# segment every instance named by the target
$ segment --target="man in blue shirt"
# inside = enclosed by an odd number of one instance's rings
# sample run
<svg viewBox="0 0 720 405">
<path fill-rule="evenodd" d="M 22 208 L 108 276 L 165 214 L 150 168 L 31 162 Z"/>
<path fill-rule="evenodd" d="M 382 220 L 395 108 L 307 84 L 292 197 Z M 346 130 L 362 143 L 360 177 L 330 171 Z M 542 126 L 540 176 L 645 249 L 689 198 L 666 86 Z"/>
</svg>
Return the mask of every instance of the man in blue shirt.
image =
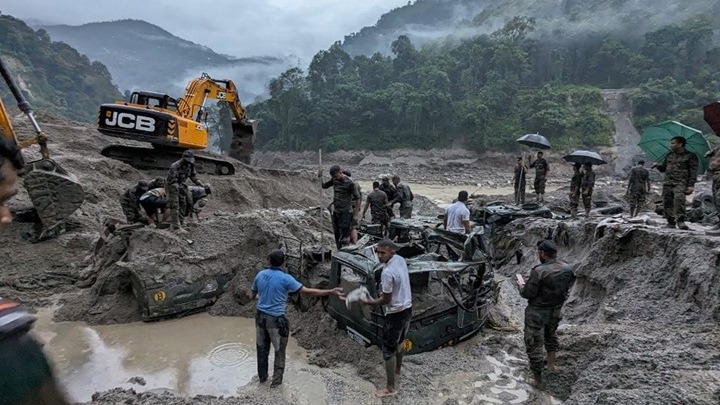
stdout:
<svg viewBox="0 0 720 405">
<path fill-rule="evenodd" d="M 327 290 L 308 288 L 304 286 L 282 268 L 285 262 L 285 253 L 279 249 L 271 250 L 269 257 L 270 266 L 260 271 L 255 277 L 252 288 L 253 298 L 258 297 L 256 319 L 256 340 L 258 371 L 258 376 L 261 383 L 266 381 L 268 377 L 268 360 L 271 344 L 275 351 L 274 369 L 271 387 L 276 387 L 282 384 L 285 362 L 285 352 L 290 332 L 289 323 L 285 315 L 288 298 L 288 294 L 301 293 L 313 296 L 327 296 L 331 294 L 344 298 L 341 287 Z"/>
</svg>

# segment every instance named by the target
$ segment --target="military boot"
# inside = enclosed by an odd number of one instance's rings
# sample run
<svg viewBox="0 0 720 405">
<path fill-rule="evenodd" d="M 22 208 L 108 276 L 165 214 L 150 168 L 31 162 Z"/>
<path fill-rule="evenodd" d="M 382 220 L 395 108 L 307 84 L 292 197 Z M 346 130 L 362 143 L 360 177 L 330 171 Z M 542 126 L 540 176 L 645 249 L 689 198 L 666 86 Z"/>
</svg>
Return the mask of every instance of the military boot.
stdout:
<svg viewBox="0 0 720 405">
<path fill-rule="evenodd" d="M 577 220 L 577 209 L 571 209 L 571 216 L 572 220 Z"/>
<path fill-rule="evenodd" d="M 590 216 L 590 209 L 586 209 L 585 212 L 586 218 L 589 218 Z"/>
<path fill-rule="evenodd" d="M 682 230 L 689 230 L 689 226 L 683 221 L 678 221 L 677 223 L 677 227 Z"/>
<path fill-rule="evenodd" d="M 556 365 L 555 367 L 556 359 L 556 352 L 547 352 L 547 366 L 548 370 L 553 371 L 555 371 Z"/>
</svg>

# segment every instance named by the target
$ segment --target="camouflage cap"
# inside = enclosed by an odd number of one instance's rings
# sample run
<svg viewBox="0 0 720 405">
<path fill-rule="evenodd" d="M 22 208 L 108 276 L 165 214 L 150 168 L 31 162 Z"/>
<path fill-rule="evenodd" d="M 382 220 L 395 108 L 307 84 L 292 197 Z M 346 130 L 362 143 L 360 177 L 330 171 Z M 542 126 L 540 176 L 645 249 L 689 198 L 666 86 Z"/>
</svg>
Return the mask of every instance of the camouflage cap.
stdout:
<svg viewBox="0 0 720 405">
<path fill-rule="evenodd" d="M 191 163 L 195 163 L 193 162 L 195 161 L 193 152 L 189 150 L 185 150 L 182 155 L 183 158 Z"/>
</svg>

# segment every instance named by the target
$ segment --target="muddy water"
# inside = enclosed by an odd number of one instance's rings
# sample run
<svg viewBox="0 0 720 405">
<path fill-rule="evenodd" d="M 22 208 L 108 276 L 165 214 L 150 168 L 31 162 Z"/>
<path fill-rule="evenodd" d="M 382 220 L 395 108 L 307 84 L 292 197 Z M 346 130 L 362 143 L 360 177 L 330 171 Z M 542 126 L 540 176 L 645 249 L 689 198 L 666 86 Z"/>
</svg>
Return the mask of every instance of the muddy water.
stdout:
<svg viewBox="0 0 720 405">
<path fill-rule="evenodd" d="M 414 194 L 425 196 L 433 202 L 443 208 L 452 202 L 457 196 L 459 192 L 465 190 L 470 194 L 495 195 L 512 195 L 514 191 L 513 187 L 480 187 L 476 184 L 460 185 L 449 185 L 416 183 L 409 183 Z M 372 190 L 372 182 L 366 181 L 359 181 L 364 195 L 368 192 Z M 533 199 L 534 195 L 530 187 L 526 191 L 526 198 L 529 201 Z M 546 192 L 553 192 L 558 187 L 546 187 Z"/>
<path fill-rule="evenodd" d="M 45 350 L 52 359 L 59 377 L 69 396 L 76 401 L 88 401 L 93 393 L 117 387 L 133 388 L 137 391 L 168 389 L 180 395 L 232 395 L 252 380 L 256 373 L 254 320 L 245 318 L 216 317 L 204 314 L 179 319 L 153 323 L 135 323 L 119 325 L 88 326 L 83 323 L 52 323 L 48 312 L 41 313 L 34 329 L 37 336 L 46 343 Z M 290 339 L 287 351 L 286 377 L 295 398 L 304 403 L 322 403 L 325 396 L 325 384 L 317 382 L 312 367 L 307 364 L 305 351 L 299 347 L 294 339 Z M 142 377 L 146 385 L 128 382 L 132 377 Z M 273 354 L 269 362 L 272 369 Z"/>
<path fill-rule="evenodd" d="M 526 382 L 524 373 L 527 368 L 527 361 L 510 355 L 504 351 L 497 356 L 484 356 L 484 359 L 478 359 L 479 372 L 468 373 L 464 372 L 450 373 L 441 380 L 443 388 L 439 397 L 453 397 L 459 405 L 474 404 L 522 404 L 545 405 L 561 405 L 562 401 L 532 387 Z"/>
<path fill-rule="evenodd" d="M 254 323 L 252 319 L 231 317 L 218 317 L 200 314 L 180 319 L 153 323 L 135 323 L 118 325 L 90 326 L 79 322 L 51 323 L 51 311 L 40 312 L 34 332 L 44 343 L 62 385 L 73 401 L 89 401 L 93 393 L 118 387 L 131 388 L 138 392 L 167 390 L 182 396 L 206 395 L 231 396 L 242 390 L 258 388 L 256 374 Z M 523 372 L 527 367 L 526 360 L 515 358 L 503 352 L 498 356 L 486 356 L 477 359 L 477 372 L 450 372 L 435 381 L 424 403 L 445 404 L 449 397 L 461 404 L 540 404 L 555 405 L 561 402 L 534 389 L 524 381 Z M 321 368 L 307 364 L 307 353 L 291 338 L 288 346 L 285 379 L 281 395 L 293 403 L 311 405 L 333 403 L 376 404 L 382 403 L 372 395 L 376 389 L 372 383 L 361 379 L 353 368 Z M 400 381 L 400 390 L 409 389 L 413 381 Z M 413 398 L 398 398 L 399 403 L 415 403 Z M 461 345 L 469 349 L 476 343 L 473 339 Z"/>
</svg>

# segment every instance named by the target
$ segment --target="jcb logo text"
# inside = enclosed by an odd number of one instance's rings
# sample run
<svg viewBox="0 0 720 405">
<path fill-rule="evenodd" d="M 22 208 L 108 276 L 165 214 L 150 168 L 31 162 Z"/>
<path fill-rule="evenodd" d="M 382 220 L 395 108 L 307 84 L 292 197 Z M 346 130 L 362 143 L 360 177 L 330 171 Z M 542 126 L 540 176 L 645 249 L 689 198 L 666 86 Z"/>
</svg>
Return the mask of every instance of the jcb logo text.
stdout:
<svg viewBox="0 0 720 405">
<path fill-rule="evenodd" d="M 155 119 L 150 117 L 142 116 L 137 116 L 133 114 L 124 112 L 119 113 L 117 112 L 112 112 L 110 116 L 105 119 L 105 124 L 108 126 L 115 126 L 130 129 L 135 129 L 140 131 L 151 132 L 155 132 Z"/>
</svg>

